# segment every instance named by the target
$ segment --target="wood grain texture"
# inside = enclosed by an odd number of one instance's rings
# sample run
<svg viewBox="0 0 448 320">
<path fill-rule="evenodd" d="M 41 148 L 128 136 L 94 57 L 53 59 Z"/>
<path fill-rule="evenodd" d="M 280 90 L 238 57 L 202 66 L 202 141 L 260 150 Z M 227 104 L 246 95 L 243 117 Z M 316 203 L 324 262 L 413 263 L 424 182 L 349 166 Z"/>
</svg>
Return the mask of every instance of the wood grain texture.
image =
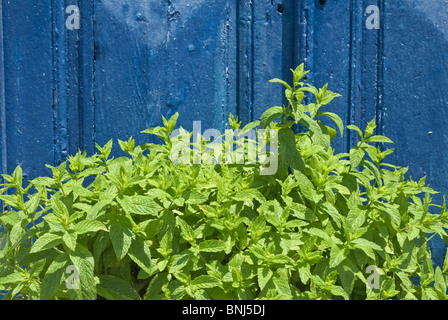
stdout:
<svg viewBox="0 0 448 320">
<path fill-rule="evenodd" d="M 4 85 L 2 89 L 4 115 L 2 119 L 3 131 L 2 144 L 7 143 L 2 147 L 3 169 L 8 173 L 12 172 L 17 165 L 22 165 L 24 169 L 24 178 L 31 178 L 39 174 L 46 173 L 44 163 L 54 164 L 54 158 L 55 118 L 53 104 L 54 104 L 52 56 L 52 32 L 53 28 L 50 1 L 35 3 L 31 1 L 24 2 L 12 1 L 2 1 L 2 25 L 3 81 Z"/>
</svg>

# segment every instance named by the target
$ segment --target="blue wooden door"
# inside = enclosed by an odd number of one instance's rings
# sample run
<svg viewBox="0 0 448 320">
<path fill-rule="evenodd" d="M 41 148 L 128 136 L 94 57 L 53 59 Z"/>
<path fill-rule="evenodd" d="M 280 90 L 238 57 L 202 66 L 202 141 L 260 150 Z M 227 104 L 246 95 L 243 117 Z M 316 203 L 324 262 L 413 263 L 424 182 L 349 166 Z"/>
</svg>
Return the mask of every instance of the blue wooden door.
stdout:
<svg viewBox="0 0 448 320">
<path fill-rule="evenodd" d="M 409 173 L 415 180 L 425 175 L 429 184 L 443 194 L 448 193 L 448 134 L 446 129 L 448 101 L 445 91 L 448 86 L 448 0 L 282 0 L 34 0 L 6 1 L 0 3 L 0 22 L 1 154 L 2 172 L 10 173 L 18 164 L 22 165 L 25 177 L 31 178 L 49 173 L 43 164 L 57 164 L 79 149 L 95 153 L 94 143 L 103 145 L 110 139 L 126 139 L 132 135 L 139 144 L 149 139 L 139 131 L 161 123 L 161 115 L 167 117 L 179 111 L 181 125 L 191 131 L 193 121 L 202 121 L 202 129 L 215 128 L 222 131 L 227 125 L 227 116 L 230 111 L 245 122 L 258 118 L 266 108 L 283 103 L 283 89 L 267 82 L 275 77 L 291 80 L 289 69 L 303 62 L 310 71 L 307 80 L 319 87 L 329 82 L 329 89 L 342 94 L 327 108 L 341 116 L 345 124 L 351 123 L 363 127 L 373 118 L 377 118 L 378 134 L 388 135 L 395 143 L 394 163 L 410 167 Z M 357 140 L 347 132 L 334 143 L 338 152 L 347 151 Z M 67 28 L 67 20 L 74 12 L 66 9 L 73 5 L 79 8 L 79 28 Z M 432 244 L 438 263 L 443 259 L 445 248 L 437 238 Z M 373 8 L 377 10 L 379 20 L 372 21 Z M 120 154 L 116 145 L 113 153 Z"/>
</svg>

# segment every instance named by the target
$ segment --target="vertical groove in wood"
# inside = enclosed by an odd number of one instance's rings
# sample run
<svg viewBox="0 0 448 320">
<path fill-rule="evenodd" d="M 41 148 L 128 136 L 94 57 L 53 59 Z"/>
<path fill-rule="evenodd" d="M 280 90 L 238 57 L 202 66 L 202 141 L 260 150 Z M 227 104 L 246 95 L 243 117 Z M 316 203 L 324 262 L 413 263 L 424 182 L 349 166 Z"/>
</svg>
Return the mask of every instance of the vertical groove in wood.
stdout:
<svg viewBox="0 0 448 320">
<path fill-rule="evenodd" d="M 80 11 L 80 30 L 68 30 L 69 34 L 69 45 L 74 52 L 66 56 L 72 68 L 69 86 L 73 87 L 71 92 L 74 96 L 69 105 L 70 110 L 69 115 L 74 118 L 70 125 L 70 153 L 75 153 L 79 149 L 83 151 L 86 150 L 88 154 L 94 153 L 94 93 L 93 89 L 94 83 L 94 17 L 93 12 L 94 0 L 83 1 L 78 0 L 77 4 Z"/>
<path fill-rule="evenodd" d="M 224 56 L 225 66 L 225 100 L 226 98 L 224 109 L 222 116 L 222 127 L 224 130 L 227 119 L 227 114 L 230 112 L 229 107 L 231 99 L 231 91 L 229 74 L 230 70 L 230 41 L 231 37 L 230 24 L 231 19 L 230 12 L 230 8 L 226 8 L 226 12 L 225 33 L 225 37 L 223 43 Z"/>
<path fill-rule="evenodd" d="M 349 60 L 349 100 L 347 113 L 350 124 L 354 124 L 359 127 L 362 127 L 361 102 L 362 85 L 361 66 L 362 31 L 363 21 L 362 17 L 363 13 L 362 3 L 352 0 L 350 2 L 350 21 Z M 347 134 L 346 152 L 349 152 L 351 146 L 355 145 L 360 138 L 356 135 L 349 131 Z"/>
<path fill-rule="evenodd" d="M 235 50 L 236 64 L 235 68 L 236 76 L 236 84 L 235 88 L 236 102 L 236 116 L 239 116 L 241 112 L 240 101 L 240 69 L 239 71 L 240 61 L 239 47 L 240 39 L 240 8 L 241 0 L 236 0 L 236 5 L 235 3 L 236 11 L 236 20 L 235 18 L 236 26 L 236 41 Z"/>
<path fill-rule="evenodd" d="M 96 141 L 96 97 L 95 76 L 96 78 L 95 52 L 96 48 L 95 39 L 96 34 L 95 31 L 96 20 L 95 19 L 96 15 L 95 6 L 95 1 L 97 0 L 92 0 L 91 14 L 92 18 L 92 40 L 91 38 L 92 44 L 92 84 L 91 82 L 92 90 L 92 131 L 91 135 L 92 139 L 92 150 L 96 150 L 94 148 Z"/>
<path fill-rule="evenodd" d="M 247 123 L 253 120 L 254 78 L 254 27 L 254 3 L 250 0 L 238 1 L 237 20 L 237 73 L 238 71 L 237 88 L 238 102 L 237 107 L 239 119 L 244 123 Z"/>
<path fill-rule="evenodd" d="M 7 151 L 6 128 L 6 105 L 5 88 L 4 55 L 4 48 L 3 25 L 3 2 L 0 2 L 0 43 L 1 47 L 0 54 L 0 75 L 1 113 L 0 117 L 1 131 L 1 145 L 2 143 L 1 150 L 1 168 L 3 173 L 7 173 Z"/>
<path fill-rule="evenodd" d="M 384 104 L 383 100 L 384 96 L 384 31 L 385 25 L 383 20 L 385 16 L 384 11 L 385 7 L 384 4 L 384 0 L 378 0 L 378 6 L 380 13 L 380 29 L 378 30 L 377 47 L 377 93 L 376 91 L 377 99 L 376 114 L 377 134 L 383 135 L 384 131 L 384 124 L 383 120 L 384 112 Z"/>
<path fill-rule="evenodd" d="M 313 58 L 314 34 L 314 6 L 309 2 L 313 0 L 296 0 L 295 12 L 296 25 L 295 32 L 296 36 L 299 40 L 296 43 L 294 53 L 299 61 L 299 63 L 304 63 L 305 70 L 310 70 L 305 79 L 308 83 L 311 83 L 313 79 L 314 62 Z M 310 98 L 307 94 L 304 99 L 305 104 L 311 103 Z"/>
<path fill-rule="evenodd" d="M 223 65 L 222 72 L 223 86 L 224 84 L 225 90 L 224 103 L 222 111 L 222 121 L 220 129 L 224 130 L 229 127 L 227 123 L 229 112 L 236 116 L 240 113 L 237 109 L 238 101 L 238 92 L 236 83 L 239 74 L 237 61 L 238 57 L 238 52 L 236 44 L 238 40 L 238 0 L 227 0 L 225 8 L 225 26 L 221 40 Z"/>
<path fill-rule="evenodd" d="M 52 10 L 52 58 L 53 80 L 53 154 L 54 164 L 57 165 L 64 161 L 68 153 L 68 130 L 67 97 L 67 67 L 66 63 L 67 51 L 67 44 L 65 30 L 65 1 L 52 0 L 51 4 Z"/>
<path fill-rule="evenodd" d="M 294 49 L 294 59 L 298 61 L 298 64 L 304 64 L 305 70 L 310 70 L 310 72 L 305 76 L 304 81 L 311 84 L 313 77 L 313 69 L 312 38 L 315 32 L 312 32 L 314 24 L 314 14 L 312 6 L 310 4 L 310 0 L 294 0 L 295 4 L 294 13 L 294 28 L 293 33 L 295 38 Z M 295 132 L 303 132 L 306 128 L 300 124 L 293 127 Z M 302 103 L 306 104 L 312 103 L 309 95 L 305 95 Z"/>
<path fill-rule="evenodd" d="M 255 25 L 254 6 L 253 0 L 250 0 L 250 59 L 249 57 L 250 63 L 250 72 L 249 83 L 250 87 L 249 108 L 249 121 L 254 121 L 254 98 L 255 68 L 254 64 L 255 58 L 255 44 L 254 29 Z"/>
<path fill-rule="evenodd" d="M 56 18 L 55 16 L 57 12 L 55 6 L 58 2 L 53 0 L 50 2 L 51 12 L 51 27 L 52 25 L 51 39 L 52 53 L 51 57 L 52 83 L 52 95 L 53 93 L 52 100 L 53 100 L 52 107 L 52 118 L 53 140 L 53 146 L 52 150 L 53 154 L 53 166 L 56 162 L 56 150 L 55 150 L 57 142 L 56 140 L 57 132 L 56 105 L 57 103 L 57 91 L 56 87 L 57 79 L 56 81 L 57 75 L 57 71 L 55 67 L 56 61 L 55 63 L 56 57 L 55 51 L 56 49 L 56 42 L 55 27 Z"/>
<path fill-rule="evenodd" d="M 80 86 L 81 82 L 80 73 L 81 73 L 79 64 L 83 55 L 88 53 L 84 53 L 81 49 L 80 32 L 82 32 L 82 28 L 80 24 L 80 29 L 76 29 L 70 30 L 65 27 L 63 32 L 66 43 L 66 47 L 65 54 L 62 58 L 65 64 L 66 73 L 65 78 L 64 91 L 66 94 L 66 104 L 65 109 L 67 121 L 66 127 L 63 131 L 64 137 L 67 139 L 65 149 L 63 149 L 63 162 L 67 155 L 76 153 L 82 144 L 82 106 L 79 102 L 80 98 Z M 63 23 L 65 24 L 65 19 L 68 18 L 70 13 L 66 13 L 65 10 L 70 5 L 76 5 L 80 11 L 80 0 L 72 1 L 64 4 L 63 12 L 65 12 Z M 83 18 L 79 12 L 81 21 Z"/>
<path fill-rule="evenodd" d="M 76 103 L 77 105 L 77 120 L 78 124 L 77 131 L 77 143 L 76 147 L 81 149 L 85 147 L 84 137 L 85 133 L 84 132 L 85 123 L 84 122 L 84 106 L 82 98 L 83 90 L 83 84 L 82 82 L 85 75 L 83 71 L 83 67 L 84 59 L 89 57 L 91 53 L 84 49 L 84 45 L 82 40 L 83 34 L 88 30 L 84 30 L 85 25 L 82 25 L 78 35 L 78 57 L 76 65 L 78 78 Z M 81 21 L 85 18 L 83 14 L 82 7 L 82 1 L 78 0 L 78 6 L 80 10 L 80 17 Z"/>
<path fill-rule="evenodd" d="M 302 61 L 296 57 L 297 43 L 297 25 L 296 0 L 283 0 L 284 10 L 282 14 L 282 23 L 281 27 L 282 39 L 282 58 L 281 63 L 282 75 L 282 79 L 288 82 L 288 83 L 292 83 L 293 77 L 291 70 L 296 68 Z M 287 106 L 288 102 L 286 96 L 283 94 L 282 96 L 283 104 Z"/>
</svg>

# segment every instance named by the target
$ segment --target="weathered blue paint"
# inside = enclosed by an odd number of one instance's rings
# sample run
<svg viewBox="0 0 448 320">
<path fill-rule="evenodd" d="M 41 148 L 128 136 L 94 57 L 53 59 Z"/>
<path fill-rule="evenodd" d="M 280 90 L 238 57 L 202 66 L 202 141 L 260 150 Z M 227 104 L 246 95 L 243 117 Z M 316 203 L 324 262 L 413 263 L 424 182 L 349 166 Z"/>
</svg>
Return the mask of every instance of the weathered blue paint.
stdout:
<svg viewBox="0 0 448 320">
<path fill-rule="evenodd" d="M 53 27 L 51 11 L 51 3 L 47 1 L 38 2 L 26 1 L 2 1 L 0 5 L 2 13 L 2 58 L 3 80 L 4 86 L 2 90 L 2 145 L 3 171 L 10 172 L 20 163 L 24 168 L 24 178 L 47 172 L 42 164 L 54 162 L 53 151 L 55 143 L 53 134 L 54 116 L 53 102 L 54 96 L 53 88 L 52 49 L 52 37 Z"/>
<path fill-rule="evenodd" d="M 168 117 L 176 112 L 180 112 L 180 125 L 191 131 L 194 121 L 202 121 L 202 130 L 209 128 L 226 129 L 228 112 L 239 116 L 244 123 L 258 118 L 267 107 L 285 103 L 282 86 L 267 82 L 273 77 L 291 80 L 290 69 L 303 62 L 310 71 L 306 79 L 318 87 L 329 82 L 329 89 L 343 95 L 326 108 L 341 115 L 346 125 L 350 123 L 363 127 L 374 117 L 378 121 L 377 133 L 392 137 L 396 151 L 390 160 L 397 165 L 409 165 L 409 173 L 415 180 L 425 175 L 429 183 L 443 194 L 448 193 L 448 134 L 446 130 L 448 98 L 443 93 L 448 84 L 448 56 L 445 49 L 448 41 L 448 0 L 401 0 L 282 0 L 73 0 L 11 1 L 0 1 L 0 118 L 1 164 L 2 172 L 10 173 L 20 163 L 27 178 L 49 173 L 43 164 L 57 164 L 79 149 L 95 153 L 95 143 L 104 144 L 110 139 L 126 139 L 132 136 L 140 143 L 149 140 L 140 131 L 161 123 L 161 115 Z M 75 4 L 81 10 L 81 27 L 78 31 L 65 29 L 66 7 Z M 366 28 L 366 7 L 377 4 L 381 13 L 380 30 Z M 345 152 L 357 142 L 357 137 L 346 130 L 343 138 L 336 138 L 335 147 L 337 152 Z M 431 242 L 437 263 L 441 262 L 446 249 L 439 238 Z M 113 154 L 121 154 L 116 143 Z"/>
</svg>

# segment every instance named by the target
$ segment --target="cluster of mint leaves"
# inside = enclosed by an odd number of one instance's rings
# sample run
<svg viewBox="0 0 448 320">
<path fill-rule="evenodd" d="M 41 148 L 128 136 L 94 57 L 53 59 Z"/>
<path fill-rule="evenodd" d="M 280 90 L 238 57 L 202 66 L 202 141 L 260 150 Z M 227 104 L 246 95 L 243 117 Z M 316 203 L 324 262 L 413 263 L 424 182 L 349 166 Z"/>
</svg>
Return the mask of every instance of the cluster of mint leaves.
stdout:
<svg viewBox="0 0 448 320">
<path fill-rule="evenodd" d="M 354 299 L 446 299 L 448 257 L 442 266 L 433 267 L 428 241 L 437 234 L 447 243 L 448 212 L 445 205 L 431 204 L 431 194 L 437 193 L 422 180 L 418 182 L 405 178 L 407 169 L 382 162 L 394 149 L 382 150 L 379 145 L 391 142 L 386 136 L 374 135 L 375 122 L 371 120 L 364 132 L 352 124 L 346 127 L 359 134 L 359 143 L 347 153 L 337 154 L 330 146 L 338 131 L 320 121 L 325 118 L 332 120 L 342 136 L 345 128 L 339 116 L 320 109 L 340 95 L 327 90 L 327 85 L 319 89 L 301 81 L 306 73 L 302 64 L 293 71 L 293 86 L 277 78 L 270 81 L 284 84 L 288 106 L 266 109 L 260 120 L 247 124 L 245 128 L 278 130 L 278 171 L 273 175 L 260 175 L 258 164 L 175 164 L 169 159 L 173 143 L 170 136 L 176 126 L 178 114 L 164 121 L 164 126 L 143 131 L 158 136 L 165 143 L 135 146 L 135 140 L 117 141 L 127 156 L 110 159 L 112 140 L 91 157 L 79 152 L 57 167 L 50 166 L 53 176 L 33 179 L 24 188 L 21 168 L 17 167 L 12 175 L 3 175 L 5 182 L 0 197 L 6 207 L 0 218 L 3 230 L 0 234 L 0 287 L 5 298 L 18 299 Z M 71 265 L 79 273 L 79 285 L 70 287 L 66 284 L 67 270 Z M 369 266 L 375 266 L 379 276 L 378 287 L 368 286 Z M 237 131 L 241 123 L 230 114 L 229 123 Z M 305 94 L 314 96 L 315 103 L 303 104 Z M 303 125 L 303 132 L 295 133 L 292 127 L 297 124 Z"/>
</svg>

